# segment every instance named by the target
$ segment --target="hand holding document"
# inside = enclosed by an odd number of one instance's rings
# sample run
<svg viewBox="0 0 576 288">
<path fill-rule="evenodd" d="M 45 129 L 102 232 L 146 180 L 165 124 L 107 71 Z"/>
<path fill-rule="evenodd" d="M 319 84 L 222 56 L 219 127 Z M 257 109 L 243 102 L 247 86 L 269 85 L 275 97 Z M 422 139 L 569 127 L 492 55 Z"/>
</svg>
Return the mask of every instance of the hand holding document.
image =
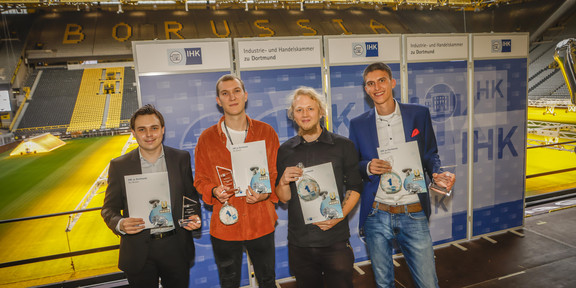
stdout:
<svg viewBox="0 0 576 288">
<path fill-rule="evenodd" d="M 406 192 L 414 194 L 419 193 L 428 193 L 419 152 L 416 140 L 411 142 L 401 143 L 394 146 L 390 146 L 378 149 L 379 157 L 386 165 L 387 172 L 383 173 L 380 177 L 380 188 L 387 194 L 394 194 L 402 192 Z"/>
<path fill-rule="evenodd" d="M 249 142 L 231 146 L 231 157 L 234 182 L 238 191 L 235 196 L 246 196 L 249 186 L 255 193 L 272 193 L 269 175 L 265 141 L 261 140 L 262 141 Z"/>
<path fill-rule="evenodd" d="M 332 165 L 333 163 L 330 162 L 319 165 L 303 168 L 303 174 L 296 182 L 297 192 L 303 215 L 305 224 L 310 224 L 332 219 L 343 218 L 343 213 Z"/>
<path fill-rule="evenodd" d="M 128 211 L 131 218 L 141 218 L 144 222 L 144 228 L 174 227 L 174 223 L 172 217 L 172 210 L 170 198 L 170 191 L 167 172 L 159 172 L 157 173 L 151 173 L 132 175 L 125 175 L 125 181 L 128 207 Z"/>
</svg>

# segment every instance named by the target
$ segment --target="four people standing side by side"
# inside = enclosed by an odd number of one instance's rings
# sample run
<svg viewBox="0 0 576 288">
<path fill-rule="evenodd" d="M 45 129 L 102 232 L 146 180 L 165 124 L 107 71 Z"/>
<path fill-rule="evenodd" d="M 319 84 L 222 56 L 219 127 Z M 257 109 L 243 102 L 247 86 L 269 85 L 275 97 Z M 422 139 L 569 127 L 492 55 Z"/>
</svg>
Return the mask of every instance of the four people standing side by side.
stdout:
<svg viewBox="0 0 576 288">
<path fill-rule="evenodd" d="M 429 193 L 410 193 L 404 190 L 392 193 L 383 190 L 380 184 L 381 175 L 391 172 L 393 163 L 379 159 L 378 147 L 392 147 L 406 142 L 417 141 L 422 166 L 427 176 L 440 187 L 450 192 L 455 181 L 455 175 L 449 172 L 442 172 L 436 140 L 428 108 L 420 105 L 397 103 L 393 97 L 393 89 L 396 84 L 389 67 L 383 63 L 373 63 L 366 67 L 363 74 L 365 91 L 373 101 L 375 108 L 351 120 L 350 125 L 350 138 L 356 146 L 360 159 L 360 168 L 364 181 L 364 191 L 362 195 L 360 211 L 360 227 L 364 232 L 378 287 L 394 287 L 393 244 L 397 243 L 406 260 L 417 287 L 438 287 L 432 242 L 428 222 L 431 210 Z"/>
<path fill-rule="evenodd" d="M 279 145 L 278 137 L 274 129 L 266 123 L 249 118 L 245 111 L 248 94 L 245 90 L 244 83 L 236 75 L 223 75 L 216 84 L 216 102 L 223 109 L 224 115 L 219 122 L 203 131 L 199 138 L 195 151 L 196 187 L 202 196 L 204 202 L 214 208 L 210 225 L 210 234 L 215 260 L 219 273 L 221 287 L 240 287 L 243 248 L 245 247 L 254 266 L 255 275 L 260 287 L 275 287 L 275 247 L 274 234 L 277 217 L 275 206 L 278 200 L 276 193 L 256 193 L 249 187 L 239 187 L 248 190 L 246 196 L 238 197 L 228 192 L 234 188 L 229 185 L 221 184 L 217 167 L 232 170 L 230 147 L 238 144 L 264 140 L 265 142 L 270 183 L 276 181 L 276 157 Z M 219 214 L 222 208 L 233 206 L 237 217 L 237 222 L 233 224 L 221 220 Z"/>
<path fill-rule="evenodd" d="M 192 215 L 189 223 L 144 229 L 144 219 L 129 216 L 125 176 L 160 172 L 165 173 L 169 184 L 172 219 L 181 219 L 184 196 L 196 202 L 194 211 L 200 212 L 198 191 L 206 205 L 212 206 L 213 214 L 210 225 L 211 241 L 221 287 L 240 287 L 243 248 L 247 251 L 252 262 L 259 287 L 275 287 L 275 245 L 274 234 L 277 217 L 275 207 L 278 200 L 288 204 L 288 239 L 290 269 L 295 276 L 299 287 L 352 287 L 354 255 L 349 243 L 350 231 L 347 216 L 361 198 L 360 229 L 365 235 L 378 287 L 394 287 L 393 247 L 396 243 L 403 253 L 416 284 L 420 287 L 438 287 L 432 244 L 428 223 L 430 212 L 430 198 L 429 193 L 385 192 L 380 184 L 381 175 L 392 172 L 392 162 L 380 159 L 377 150 L 417 140 L 422 166 L 433 185 L 429 189 L 444 194 L 454 186 L 455 174 L 442 171 L 429 110 L 424 106 L 398 103 L 393 98 L 393 89 L 396 84 L 389 67 L 383 63 L 373 63 L 364 70 L 364 89 L 374 102 L 375 108 L 353 119 L 350 125 L 350 139 L 330 132 L 320 124 L 326 113 L 326 107 L 319 94 L 313 88 L 301 87 L 293 92 L 288 115 L 298 126 L 298 135 L 279 145 L 278 137 L 271 125 L 249 118 L 245 111 L 248 94 L 241 79 L 231 74 L 222 76 L 216 83 L 216 101 L 224 113 L 220 121 L 201 133 L 195 151 L 196 181 L 192 177 L 189 153 L 162 145 L 164 126 L 163 116 L 151 105 L 142 106 L 132 117 L 130 127 L 139 145 L 137 149 L 110 162 L 109 181 L 101 216 L 113 232 L 121 236 L 119 266 L 126 274 L 131 285 L 137 287 L 157 287 L 159 277 L 164 287 L 188 287 L 190 266 L 195 255 L 191 231 L 201 227 L 200 215 Z M 329 200 L 340 199 L 341 209 L 337 217 L 327 217 L 313 223 L 304 219 L 302 199 L 298 182 L 305 178 L 304 168 L 329 164 L 333 171 L 335 186 Z M 235 187 L 234 183 L 222 181 L 223 171 L 233 172 L 231 152 L 237 144 L 265 141 L 268 171 L 273 193 L 258 193 L 250 187 Z M 246 189 L 246 196 L 234 195 L 235 188 Z M 223 212 L 235 219 L 231 222 L 222 216 Z"/>
<path fill-rule="evenodd" d="M 330 132 L 321 126 L 320 121 L 326 114 L 325 106 L 317 92 L 310 88 L 303 87 L 294 92 L 288 115 L 299 127 L 298 135 L 284 142 L 278 152 L 277 166 L 280 177 L 276 182 L 276 192 L 280 200 L 288 204 L 288 227 L 289 265 L 296 278 L 298 287 L 352 287 L 354 256 L 349 241 L 350 234 L 347 215 L 357 203 L 362 189 L 362 182 L 358 167 L 358 157 L 355 152 L 354 144 L 347 138 Z M 303 175 L 302 164 L 307 167 L 331 162 L 338 191 L 328 191 L 341 199 L 343 218 L 331 219 L 305 225 L 298 189 L 295 182 Z"/>
<path fill-rule="evenodd" d="M 195 201 L 194 211 L 200 212 L 199 198 L 194 186 L 189 152 L 161 145 L 164 134 L 164 120 L 162 114 L 151 105 L 145 105 L 135 112 L 130 121 L 130 128 L 140 147 L 111 161 L 109 168 L 108 185 L 101 214 L 108 227 L 116 234 L 121 237 L 118 267 L 125 272 L 130 285 L 134 287 L 158 287 L 160 276 L 163 287 L 189 287 L 189 273 L 195 250 L 191 231 L 200 228 L 201 222 L 199 214 L 188 217 L 191 221 L 181 228 L 176 221 L 182 217 L 183 195 Z M 167 172 L 169 187 L 169 205 L 164 208 L 171 216 L 170 222 L 153 229 L 144 229 L 144 219 L 130 216 L 128 209 L 125 175 Z"/>
</svg>

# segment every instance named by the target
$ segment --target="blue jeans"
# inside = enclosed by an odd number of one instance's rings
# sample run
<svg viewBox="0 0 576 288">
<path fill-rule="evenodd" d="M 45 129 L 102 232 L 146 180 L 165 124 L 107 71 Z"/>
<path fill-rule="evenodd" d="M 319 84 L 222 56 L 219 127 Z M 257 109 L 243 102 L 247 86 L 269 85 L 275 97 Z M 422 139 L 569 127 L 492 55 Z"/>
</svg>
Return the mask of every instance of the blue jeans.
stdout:
<svg viewBox="0 0 576 288">
<path fill-rule="evenodd" d="M 433 247 L 428 225 L 428 221 L 423 211 L 413 213 L 393 214 L 373 208 L 365 223 L 364 230 L 377 285 L 381 288 L 395 287 L 393 257 L 394 242 L 397 244 L 404 256 L 415 283 L 417 287 L 438 287 L 438 282 L 436 274 Z"/>
</svg>

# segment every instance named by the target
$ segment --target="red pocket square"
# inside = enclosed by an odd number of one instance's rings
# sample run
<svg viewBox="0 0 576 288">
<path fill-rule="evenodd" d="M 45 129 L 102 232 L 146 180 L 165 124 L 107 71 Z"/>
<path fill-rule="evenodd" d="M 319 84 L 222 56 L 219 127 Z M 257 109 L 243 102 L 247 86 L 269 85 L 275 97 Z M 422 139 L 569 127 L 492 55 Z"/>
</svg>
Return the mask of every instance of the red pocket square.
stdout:
<svg viewBox="0 0 576 288">
<path fill-rule="evenodd" d="M 416 127 L 412 132 L 412 133 L 411 137 L 415 137 L 416 136 L 420 133 L 418 129 Z"/>
</svg>

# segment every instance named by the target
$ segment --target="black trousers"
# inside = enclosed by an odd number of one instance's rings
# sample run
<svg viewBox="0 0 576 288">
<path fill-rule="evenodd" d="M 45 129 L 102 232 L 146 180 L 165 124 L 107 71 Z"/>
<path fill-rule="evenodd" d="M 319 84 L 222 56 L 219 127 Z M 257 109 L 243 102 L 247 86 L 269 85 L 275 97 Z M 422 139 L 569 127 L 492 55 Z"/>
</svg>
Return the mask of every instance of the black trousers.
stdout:
<svg viewBox="0 0 576 288">
<path fill-rule="evenodd" d="M 275 253 L 274 232 L 256 239 L 243 241 L 225 241 L 211 236 L 212 246 L 216 264 L 218 269 L 221 288 L 236 288 L 240 287 L 243 248 L 245 247 L 254 267 L 254 272 L 260 288 L 275 288 Z"/>
<path fill-rule="evenodd" d="M 165 238 L 159 239 L 151 239 L 150 242 L 147 260 L 142 270 L 137 273 L 126 274 L 130 287 L 155 288 L 159 288 L 159 278 L 161 278 L 161 283 L 164 288 L 188 288 L 190 277 L 190 264 L 186 257 L 186 252 L 182 250 L 176 235 Z"/>
<path fill-rule="evenodd" d="M 352 249 L 348 241 L 338 242 L 328 247 L 300 247 L 289 244 L 289 265 L 292 272 L 296 279 L 298 288 L 320 288 L 324 287 L 335 288 L 344 287 L 349 288 L 353 287 L 353 271 L 354 257 Z"/>
</svg>

